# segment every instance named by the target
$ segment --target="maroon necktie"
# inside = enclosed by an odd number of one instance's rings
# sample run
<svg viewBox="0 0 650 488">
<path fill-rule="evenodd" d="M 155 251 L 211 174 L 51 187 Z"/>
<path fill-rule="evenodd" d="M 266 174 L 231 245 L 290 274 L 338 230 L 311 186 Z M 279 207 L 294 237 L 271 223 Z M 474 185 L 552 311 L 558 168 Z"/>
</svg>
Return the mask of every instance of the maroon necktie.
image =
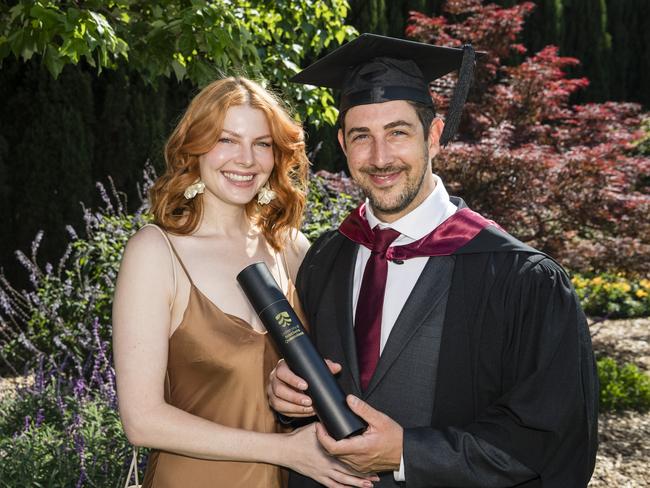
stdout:
<svg viewBox="0 0 650 488">
<path fill-rule="evenodd" d="M 401 234 L 393 229 L 381 229 L 377 226 L 373 231 L 372 245 L 368 246 L 371 251 L 371 255 L 366 265 L 361 285 L 355 316 L 355 335 L 361 386 L 362 390 L 366 389 L 375 370 L 380 356 L 380 346 L 382 314 L 388 267 L 386 252 L 392 242 Z"/>
</svg>

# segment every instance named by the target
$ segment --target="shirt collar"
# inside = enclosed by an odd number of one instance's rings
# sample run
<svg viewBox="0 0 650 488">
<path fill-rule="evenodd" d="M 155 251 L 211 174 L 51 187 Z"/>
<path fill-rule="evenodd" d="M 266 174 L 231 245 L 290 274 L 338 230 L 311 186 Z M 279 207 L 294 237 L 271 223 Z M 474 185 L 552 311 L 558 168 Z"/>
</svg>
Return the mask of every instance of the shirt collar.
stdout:
<svg viewBox="0 0 650 488">
<path fill-rule="evenodd" d="M 401 235 L 394 243 L 404 243 L 405 240 L 414 241 L 419 239 L 430 233 L 456 211 L 457 207 L 449 200 L 449 196 L 440 177 L 434 174 L 434 178 L 436 182 L 434 190 L 431 193 L 421 204 L 410 212 L 399 219 L 391 223 L 386 223 L 378 219 L 374 214 L 368 200 L 366 200 L 366 218 L 371 229 L 378 225 L 382 228 L 391 228 L 401 233 Z"/>
</svg>

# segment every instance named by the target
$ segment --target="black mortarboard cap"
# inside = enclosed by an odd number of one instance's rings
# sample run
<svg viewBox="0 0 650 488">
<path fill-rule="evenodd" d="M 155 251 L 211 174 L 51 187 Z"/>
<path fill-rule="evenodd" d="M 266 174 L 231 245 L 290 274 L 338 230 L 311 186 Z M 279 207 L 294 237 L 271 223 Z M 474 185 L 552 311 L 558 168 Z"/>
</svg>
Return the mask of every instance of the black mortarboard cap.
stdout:
<svg viewBox="0 0 650 488">
<path fill-rule="evenodd" d="M 339 108 L 342 112 L 354 106 L 396 100 L 409 100 L 432 106 L 429 83 L 455 70 L 460 70 L 457 84 L 449 108 L 440 142 L 444 145 L 452 139 L 460 122 L 460 117 L 472 80 L 476 54 L 469 44 L 461 48 L 450 48 L 365 33 L 323 57 L 294 76 L 291 81 L 341 90 Z"/>
</svg>

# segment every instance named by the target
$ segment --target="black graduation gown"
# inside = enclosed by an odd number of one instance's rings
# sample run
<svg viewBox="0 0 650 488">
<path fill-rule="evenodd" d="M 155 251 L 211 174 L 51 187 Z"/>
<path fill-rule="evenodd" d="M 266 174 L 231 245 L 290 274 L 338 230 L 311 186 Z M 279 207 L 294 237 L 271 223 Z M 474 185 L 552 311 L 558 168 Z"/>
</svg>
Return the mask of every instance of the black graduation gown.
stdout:
<svg viewBox="0 0 650 488">
<path fill-rule="evenodd" d="M 494 477 L 495 462 L 473 457 L 472 452 L 480 452 L 476 440 L 484 441 L 512 457 L 536 474 L 535 478 L 517 486 L 553 488 L 586 487 L 594 468 L 597 443 L 597 418 L 598 384 L 590 337 L 585 317 L 566 273 L 555 261 L 494 227 L 487 227 L 453 255 L 454 263 L 442 334 L 431 424 L 408 428 L 403 431 L 406 487 L 504 486 L 502 477 Z M 314 313 L 323 298 L 321 294 L 328 277 L 342 275 L 331 268 L 341 253 L 356 253 L 357 246 L 335 230 L 315 241 L 302 264 L 297 282 L 299 296 L 313 335 L 319 327 L 335 327 L 330 323 L 320 323 Z M 335 351 L 324 350 L 316 343 L 323 357 L 334 357 Z M 311 486 L 295 478 L 290 487 Z"/>
</svg>

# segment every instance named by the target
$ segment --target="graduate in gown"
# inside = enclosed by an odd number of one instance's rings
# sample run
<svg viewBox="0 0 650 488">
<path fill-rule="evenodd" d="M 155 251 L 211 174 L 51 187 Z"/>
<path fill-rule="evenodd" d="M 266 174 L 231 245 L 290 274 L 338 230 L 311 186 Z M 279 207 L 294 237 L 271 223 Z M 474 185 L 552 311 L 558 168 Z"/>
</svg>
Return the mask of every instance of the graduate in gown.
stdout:
<svg viewBox="0 0 650 488">
<path fill-rule="evenodd" d="M 301 82 L 341 89 L 339 142 L 346 155 L 350 171 L 368 199 L 335 230 L 325 234 L 313 244 L 300 269 L 297 288 L 316 345 L 323 356 L 330 359 L 351 408 L 370 424 L 365 434 L 335 442 L 319 424 L 317 436 L 325 449 L 360 472 L 378 472 L 381 480 L 373 486 L 444 487 L 523 487 L 568 488 L 586 487 L 594 468 L 597 440 L 597 378 L 587 323 L 565 270 L 550 257 L 513 238 L 497 224 L 472 211 L 462 200 L 448 195 L 440 178 L 432 173 L 430 161 L 454 135 L 471 78 L 474 56 L 472 48 L 444 48 L 365 34 L 313 64 L 295 78 Z M 271 375 L 270 403 L 281 415 L 314 419 L 305 384 L 281 361 Z M 460 67 L 460 75 L 445 125 L 435 117 L 427 83 Z M 289 487 L 319 486 L 304 477 L 293 475 Z"/>
</svg>

